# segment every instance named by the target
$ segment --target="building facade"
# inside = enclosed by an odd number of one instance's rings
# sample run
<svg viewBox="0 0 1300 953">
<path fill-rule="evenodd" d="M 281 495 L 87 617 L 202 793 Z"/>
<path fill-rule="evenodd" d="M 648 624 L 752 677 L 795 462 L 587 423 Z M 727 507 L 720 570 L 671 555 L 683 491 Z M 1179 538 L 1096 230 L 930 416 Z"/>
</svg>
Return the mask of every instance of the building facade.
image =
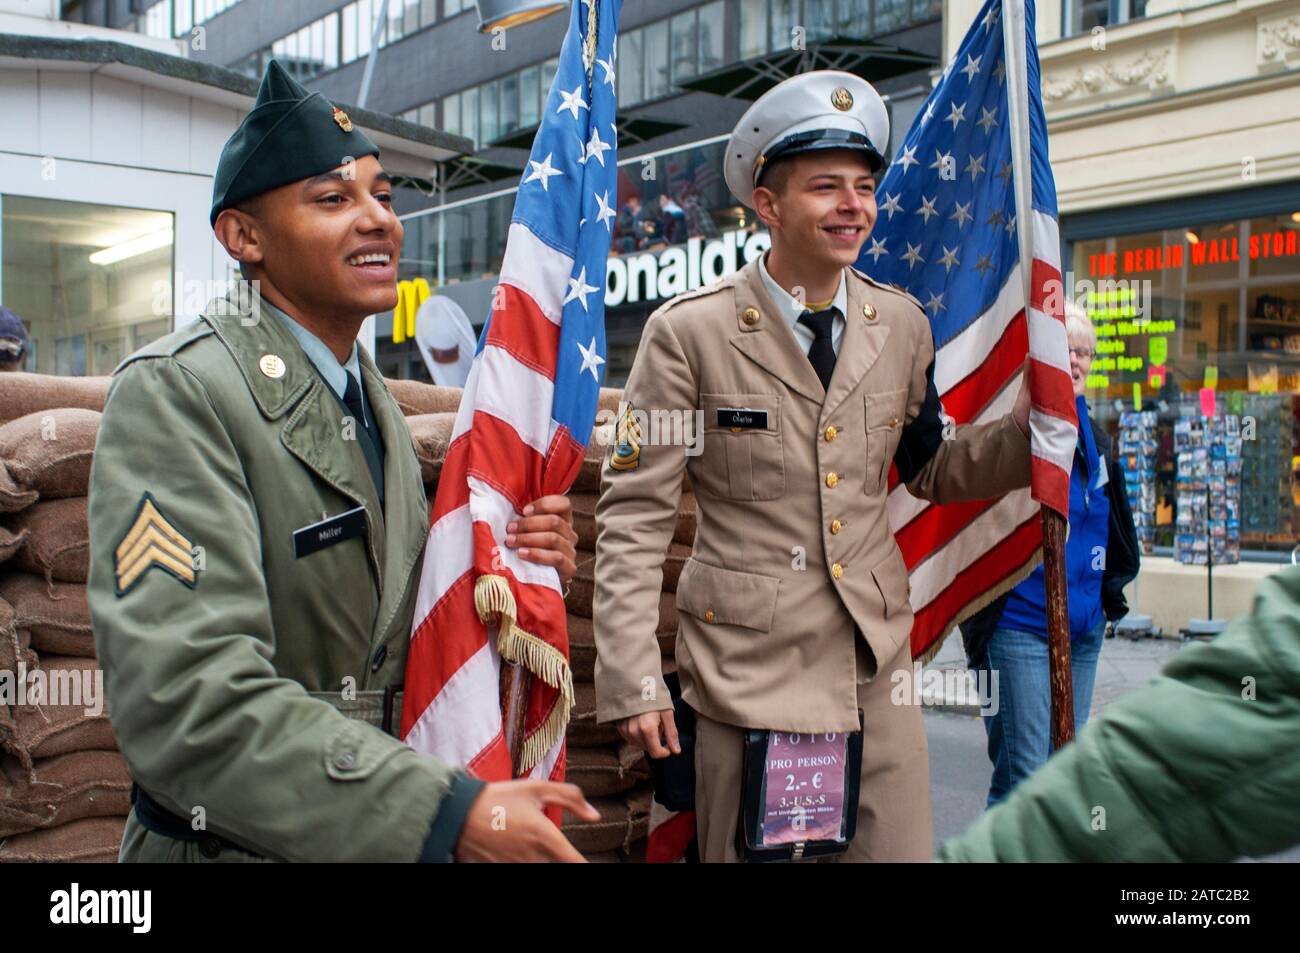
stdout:
<svg viewBox="0 0 1300 953">
<path fill-rule="evenodd" d="M 810 66 L 839 66 L 861 72 L 877 85 L 890 107 L 895 142 L 907 131 L 941 62 L 941 0 L 640 0 L 623 4 L 616 69 L 620 108 L 618 217 L 607 283 L 608 333 L 607 383 L 618 387 L 626 378 L 645 318 L 663 300 L 740 267 L 766 247 L 761 228 L 730 195 L 720 174 L 726 136 L 752 100 L 776 78 Z M 392 0 L 379 23 L 380 0 L 160 0 L 133 4 L 124 0 L 85 0 L 65 6 L 65 17 L 174 37 L 190 44 L 189 56 L 258 75 L 271 56 L 288 65 L 305 84 L 341 101 L 357 101 L 372 46 L 376 57 L 367 106 L 472 140 L 475 159 L 495 169 L 496 181 L 446 168 L 407 189 L 399 202 L 407 227 L 401 277 L 421 279 L 458 302 L 477 325 L 485 318 L 502 256 L 518 179 L 553 76 L 566 19 L 557 15 L 498 35 L 478 33 L 478 13 L 471 0 Z M 377 360 L 393 376 L 423 376 L 423 364 L 410 341 L 391 342 L 392 315 L 380 316 Z"/>
</svg>

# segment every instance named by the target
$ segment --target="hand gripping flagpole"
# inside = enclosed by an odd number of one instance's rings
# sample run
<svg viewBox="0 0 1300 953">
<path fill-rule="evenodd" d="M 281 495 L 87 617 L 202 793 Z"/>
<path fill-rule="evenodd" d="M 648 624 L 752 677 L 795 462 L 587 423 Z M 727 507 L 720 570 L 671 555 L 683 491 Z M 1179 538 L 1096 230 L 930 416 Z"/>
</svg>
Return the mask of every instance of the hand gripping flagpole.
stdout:
<svg viewBox="0 0 1300 953">
<path fill-rule="evenodd" d="M 1005 59 L 1014 189 L 1024 300 L 1027 322 L 1032 301 L 1033 219 L 1027 45 L 1031 41 L 1027 34 L 1024 0 L 1002 0 Z M 1074 731 L 1070 646 L 1065 561 L 1066 519 L 1047 505 L 1041 505 L 1042 533 L 1051 698 L 1052 748 L 1058 749 L 1073 739 Z M 1031 361 L 1026 372 L 1030 374 L 1032 395 L 1033 365 Z M 1032 439 L 1032 409 L 1030 421 Z"/>
</svg>

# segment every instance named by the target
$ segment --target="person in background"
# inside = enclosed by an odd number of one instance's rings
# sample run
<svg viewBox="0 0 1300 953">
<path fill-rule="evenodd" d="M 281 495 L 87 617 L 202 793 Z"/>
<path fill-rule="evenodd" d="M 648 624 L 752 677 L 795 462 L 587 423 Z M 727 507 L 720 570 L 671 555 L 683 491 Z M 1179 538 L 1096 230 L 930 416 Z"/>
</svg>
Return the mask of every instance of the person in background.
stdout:
<svg viewBox="0 0 1300 953">
<path fill-rule="evenodd" d="M 669 195 L 665 193 L 660 200 L 662 232 L 665 241 L 669 244 L 678 244 L 687 242 L 688 235 L 686 216 L 681 206 Z"/>
<path fill-rule="evenodd" d="M 22 320 L 13 311 L 0 306 L 0 372 L 22 371 L 28 345 L 28 333 Z"/>
<path fill-rule="evenodd" d="M 1119 620 L 1129 611 L 1122 588 L 1137 575 L 1139 558 L 1137 539 L 1121 471 L 1111 459 L 1109 438 L 1092 418 L 1083 394 L 1096 347 L 1095 331 L 1085 311 L 1068 301 L 1065 319 L 1079 428 L 1071 479 L 1069 525 L 1066 554 L 1073 701 L 1076 732 L 1088 721 L 1097 662 L 1107 622 Z M 1046 761 L 1050 752 L 1050 699 L 1044 571 L 1041 565 L 1021 583 L 960 626 L 970 667 L 996 674 L 997 705 L 983 718 L 993 770 L 987 804 L 997 804 L 1020 782 Z"/>
<path fill-rule="evenodd" d="M 634 193 L 627 198 L 616 219 L 615 246 L 624 254 L 634 251 L 638 248 L 638 225 L 640 217 L 641 205 L 639 195 Z"/>
</svg>

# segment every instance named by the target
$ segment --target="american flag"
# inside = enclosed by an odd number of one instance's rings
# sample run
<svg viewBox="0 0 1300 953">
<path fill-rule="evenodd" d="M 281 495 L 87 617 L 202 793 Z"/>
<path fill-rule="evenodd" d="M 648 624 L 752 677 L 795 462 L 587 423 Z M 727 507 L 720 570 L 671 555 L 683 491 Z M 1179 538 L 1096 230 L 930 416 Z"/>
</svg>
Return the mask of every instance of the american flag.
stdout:
<svg viewBox="0 0 1300 953">
<path fill-rule="evenodd" d="M 1077 428 L 1064 325 L 1056 199 L 1040 92 L 1032 0 L 1025 0 L 1023 15 L 1007 0 L 987 0 L 877 188 L 878 221 L 858 263 L 871 276 L 904 288 L 924 304 L 936 348 L 934 381 L 946 415 L 957 424 L 991 421 L 1011 410 L 1019 389 L 1023 359 L 1030 354 L 1031 487 L 995 500 L 938 506 L 912 497 L 891 470 L 887 513 L 910 574 L 915 621 L 911 641 L 914 658 L 925 658 L 957 623 L 1024 578 L 1038 561 L 1041 546 L 1040 503 L 1068 516 L 1069 482 Z M 1032 207 L 1019 219 L 1013 146 L 1029 159 L 1022 167 L 1022 206 L 1032 179 Z M 1032 259 L 1028 310 L 1021 253 Z M 1021 48 L 1005 58 L 1008 37 Z M 1016 116 L 1017 100 L 1028 105 Z"/>
<path fill-rule="evenodd" d="M 604 288 L 612 221 L 617 213 L 615 143 L 615 46 L 620 0 L 583 0 L 572 5 L 557 72 L 517 195 L 498 285 L 466 386 L 434 502 L 406 669 L 402 735 L 410 745 L 491 781 L 518 776 L 563 779 L 564 736 L 573 697 L 563 596 L 555 569 L 523 561 L 503 543 L 507 525 L 531 502 L 544 495 L 566 493 L 579 470 L 594 421 L 605 353 Z M 531 675 L 519 764 L 512 764 L 500 705 L 501 658 L 521 664 Z"/>
</svg>

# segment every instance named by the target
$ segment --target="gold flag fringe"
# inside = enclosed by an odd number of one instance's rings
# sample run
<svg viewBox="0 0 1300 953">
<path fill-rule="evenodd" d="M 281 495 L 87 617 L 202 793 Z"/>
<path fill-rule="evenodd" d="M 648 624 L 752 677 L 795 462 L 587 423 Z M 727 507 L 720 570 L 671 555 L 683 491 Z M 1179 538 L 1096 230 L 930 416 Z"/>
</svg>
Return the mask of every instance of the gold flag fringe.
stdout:
<svg viewBox="0 0 1300 953">
<path fill-rule="evenodd" d="M 500 575 L 488 574 L 478 577 L 475 586 L 475 606 L 480 618 L 485 622 L 498 621 L 498 652 L 503 660 L 520 665 L 560 693 L 562 702 L 557 702 L 541 726 L 523 741 L 519 771 L 520 775 L 525 774 L 538 764 L 549 750 L 564 737 L 574 700 L 573 680 L 569 663 L 560 652 L 542 639 L 521 629 L 517 622 L 517 607 L 514 596 L 506 579 Z"/>
</svg>

